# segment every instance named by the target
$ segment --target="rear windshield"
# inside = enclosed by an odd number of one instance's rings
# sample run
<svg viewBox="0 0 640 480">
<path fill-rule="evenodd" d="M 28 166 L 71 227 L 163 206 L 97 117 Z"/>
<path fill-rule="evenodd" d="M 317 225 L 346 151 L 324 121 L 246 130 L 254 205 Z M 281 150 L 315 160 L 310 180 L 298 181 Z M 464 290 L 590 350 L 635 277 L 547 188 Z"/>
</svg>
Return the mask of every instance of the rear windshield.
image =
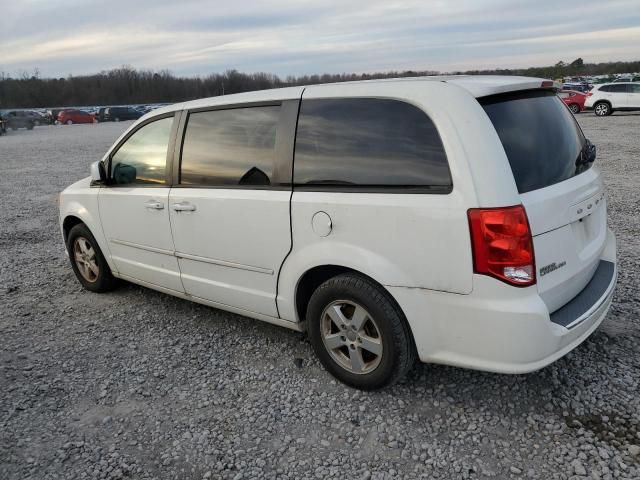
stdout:
<svg viewBox="0 0 640 480">
<path fill-rule="evenodd" d="M 578 167 L 576 163 L 585 145 L 586 140 L 573 115 L 555 93 L 550 91 L 523 91 L 486 97 L 478 99 L 494 125 L 508 158 L 519 192 L 524 193 L 546 187 L 566 180 L 586 170 L 583 166 Z"/>
</svg>

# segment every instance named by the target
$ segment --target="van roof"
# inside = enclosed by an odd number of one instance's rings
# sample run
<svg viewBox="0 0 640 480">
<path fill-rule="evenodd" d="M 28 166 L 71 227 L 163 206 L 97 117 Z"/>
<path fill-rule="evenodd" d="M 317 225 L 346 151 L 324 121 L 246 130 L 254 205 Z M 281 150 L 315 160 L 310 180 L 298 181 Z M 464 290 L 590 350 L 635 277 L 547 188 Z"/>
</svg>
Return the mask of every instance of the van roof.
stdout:
<svg viewBox="0 0 640 480">
<path fill-rule="evenodd" d="M 143 118 L 147 118 L 177 110 L 199 108 L 219 105 L 284 100 L 300 98 L 305 88 L 319 89 L 325 87 L 347 84 L 351 85 L 356 84 L 387 83 L 426 82 L 441 82 L 453 84 L 466 90 L 476 98 L 513 91 L 541 88 L 543 82 L 550 82 L 550 80 L 541 78 L 517 76 L 479 75 L 443 75 L 441 76 L 428 76 L 392 78 L 309 85 L 247 92 L 206 98 L 169 105 L 150 112 Z M 558 84 L 554 82 L 553 86 L 557 88 Z"/>
</svg>

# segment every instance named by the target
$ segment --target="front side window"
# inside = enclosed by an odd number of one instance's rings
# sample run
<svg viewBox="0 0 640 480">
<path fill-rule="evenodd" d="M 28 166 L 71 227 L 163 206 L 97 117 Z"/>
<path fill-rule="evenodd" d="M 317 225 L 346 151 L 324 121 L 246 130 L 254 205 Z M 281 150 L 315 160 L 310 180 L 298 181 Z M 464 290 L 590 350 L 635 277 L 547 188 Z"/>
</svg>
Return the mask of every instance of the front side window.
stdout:
<svg viewBox="0 0 640 480">
<path fill-rule="evenodd" d="M 187 185 L 228 186 L 271 186 L 274 171 L 276 134 L 280 111 L 280 106 L 262 106 L 190 113 L 187 123 L 181 157 L 180 184 Z"/>
<path fill-rule="evenodd" d="M 129 137 L 111 157 L 111 178 L 113 183 L 118 185 L 133 184 L 153 184 L 160 185 L 165 183 L 167 153 L 173 121 L 173 117 L 168 117 L 146 124 Z"/>
<path fill-rule="evenodd" d="M 404 102 L 386 99 L 354 98 L 350 99 L 319 99 L 303 100 L 297 128 L 294 166 L 294 185 L 328 188 L 425 188 L 442 193 L 450 191 L 452 183 L 445 151 L 437 130 L 430 118 L 419 108 Z"/>
</svg>

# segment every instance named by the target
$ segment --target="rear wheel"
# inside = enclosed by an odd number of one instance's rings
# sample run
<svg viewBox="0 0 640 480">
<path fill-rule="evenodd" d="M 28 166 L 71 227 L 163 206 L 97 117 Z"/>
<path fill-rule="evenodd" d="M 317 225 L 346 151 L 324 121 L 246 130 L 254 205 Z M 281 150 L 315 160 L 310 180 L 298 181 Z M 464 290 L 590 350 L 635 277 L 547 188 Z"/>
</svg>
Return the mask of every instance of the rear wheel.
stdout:
<svg viewBox="0 0 640 480">
<path fill-rule="evenodd" d="M 579 113 L 580 112 L 580 108 L 579 105 L 575 104 L 570 104 L 569 107 L 570 110 L 574 115 Z"/>
<path fill-rule="evenodd" d="M 117 280 L 113 276 L 109 267 L 95 239 L 89 229 L 83 224 L 78 224 L 72 228 L 68 235 L 67 244 L 67 249 L 73 270 L 83 287 L 91 291 L 100 293 L 112 290 L 117 284 Z"/>
<path fill-rule="evenodd" d="M 66 121 L 67 126 L 68 125 L 72 125 L 73 123 L 74 122 L 70 119 Z"/>
<path fill-rule="evenodd" d="M 599 102 L 594 105 L 594 111 L 595 115 L 600 116 L 606 116 L 611 115 L 612 111 L 611 106 L 606 102 Z"/>
<path fill-rule="evenodd" d="M 343 274 L 325 281 L 313 294 L 308 305 L 307 314 L 309 337 L 313 347 L 323 366 L 337 379 L 350 386 L 365 390 L 378 389 L 393 383 L 404 376 L 415 363 L 416 353 L 412 337 L 403 314 L 387 292 L 368 278 L 355 274 Z"/>
</svg>

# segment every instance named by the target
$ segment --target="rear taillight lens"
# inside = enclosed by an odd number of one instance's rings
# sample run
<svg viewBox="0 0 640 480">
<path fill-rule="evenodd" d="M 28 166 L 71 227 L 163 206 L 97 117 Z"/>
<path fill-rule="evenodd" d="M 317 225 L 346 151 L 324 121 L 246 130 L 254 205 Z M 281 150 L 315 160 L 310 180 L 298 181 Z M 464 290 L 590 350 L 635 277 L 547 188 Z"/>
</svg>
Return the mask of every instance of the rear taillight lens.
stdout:
<svg viewBox="0 0 640 480">
<path fill-rule="evenodd" d="M 585 94 L 587 95 L 585 96 L 589 97 L 593 95 L 593 93 L 589 92 Z"/>
<path fill-rule="evenodd" d="M 532 236 L 525 209 L 522 205 L 509 207 L 485 209 L 469 209 L 468 214 L 472 244 L 475 273 L 489 275 L 494 277 L 511 285 L 520 286 L 529 286 L 536 283 L 535 265 Z"/>
</svg>

